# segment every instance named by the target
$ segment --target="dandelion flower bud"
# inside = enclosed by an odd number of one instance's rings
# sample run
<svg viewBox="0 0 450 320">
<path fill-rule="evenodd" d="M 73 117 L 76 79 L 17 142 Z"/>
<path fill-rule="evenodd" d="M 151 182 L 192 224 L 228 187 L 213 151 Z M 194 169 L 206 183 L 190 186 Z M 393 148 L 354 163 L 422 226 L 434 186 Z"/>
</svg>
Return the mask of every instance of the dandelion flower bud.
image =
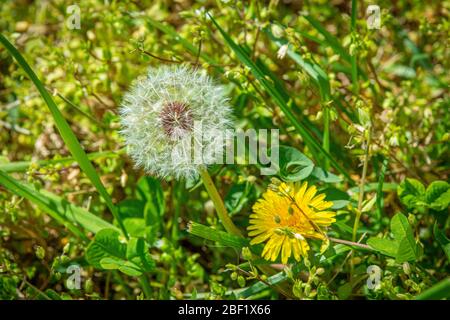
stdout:
<svg viewBox="0 0 450 320">
<path fill-rule="evenodd" d="M 139 78 L 124 97 L 120 110 L 122 128 L 121 133 L 125 140 L 130 155 L 137 167 L 143 168 L 146 172 L 155 174 L 160 177 L 191 178 L 198 176 L 200 170 L 209 164 L 222 163 L 224 148 L 226 144 L 226 129 L 231 128 L 231 111 L 223 87 L 216 84 L 203 72 L 186 67 L 163 66 L 158 68 L 150 68 L 146 77 Z"/>
</svg>

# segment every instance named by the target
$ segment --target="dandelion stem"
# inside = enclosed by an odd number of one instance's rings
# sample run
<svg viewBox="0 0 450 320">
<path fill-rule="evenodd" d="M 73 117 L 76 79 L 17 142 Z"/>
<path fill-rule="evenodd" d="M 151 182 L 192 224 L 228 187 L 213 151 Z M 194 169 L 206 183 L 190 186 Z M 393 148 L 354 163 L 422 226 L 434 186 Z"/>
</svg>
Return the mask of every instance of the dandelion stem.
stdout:
<svg viewBox="0 0 450 320">
<path fill-rule="evenodd" d="M 238 236 L 242 236 L 241 232 L 234 224 L 228 215 L 227 211 L 221 197 L 220 196 L 207 170 L 208 169 L 201 169 L 200 173 L 203 183 L 210 197 L 214 204 L 218 216 L 227 232 Z"/>
</svg>

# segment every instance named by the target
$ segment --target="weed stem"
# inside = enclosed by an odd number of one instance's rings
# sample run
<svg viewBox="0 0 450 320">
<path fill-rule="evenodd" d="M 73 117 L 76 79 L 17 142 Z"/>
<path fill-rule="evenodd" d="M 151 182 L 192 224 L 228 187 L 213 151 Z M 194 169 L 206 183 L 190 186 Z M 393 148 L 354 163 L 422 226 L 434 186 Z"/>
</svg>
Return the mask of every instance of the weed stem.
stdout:
<svg viewBox="0 0 450 320">
<path fill-rule="evenodd" d="M 367 171 L 369 157 L 369 153 L 371 140 L 371 128 L 370 125 L 367 132 L 368 134 L 365 153 L 363 165 L 363 169 L 359 187 L 359 191 L 358 206 L 355 219 L 352 236 L 352 241 L 355 242 L 356 240 L 356 235 L 360 218 L 362 213 L 361 211 L 362 209 L 362 205 L 364 197 L 364 189 Z"/>
</svg>

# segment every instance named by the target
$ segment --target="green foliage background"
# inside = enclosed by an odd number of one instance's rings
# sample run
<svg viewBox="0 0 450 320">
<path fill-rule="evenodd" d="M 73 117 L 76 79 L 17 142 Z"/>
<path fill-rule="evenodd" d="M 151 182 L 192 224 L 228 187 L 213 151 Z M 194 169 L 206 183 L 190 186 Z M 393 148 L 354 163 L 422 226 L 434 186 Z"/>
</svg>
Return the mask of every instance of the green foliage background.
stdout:
<svg viewBox="0 0 450 320">
<path fill-rule="evenodd" d="M 2 1 L 0 5 L 0 29 L 3 36 L 0 57 L 0 299 L 227 299 L 231 298 L 308 299 L 439 299 L 450 297 L 449 263 L 450 253 L 448 208 L 449 136 L 448 57 L 449 3 L 444 1 L 377 1 L 381 9 L 381 29 L 368 29 L 366 10 L 371 1 L 108 1 L 80 0 L 81 29 L 68 29 L 67 1 Z M 127 88 L 147 67 L 170 63 L 181 63 L 204 69 L 228 88 L 238 129 L 279 129 L 282 146 L 278 177 L 287 181 L 309 180 L 334 202 L 338 220 L 329 231 L 330 237 L 365 242 L 369 249 L 334 243 L 322 255 L 316 247 L 307 260 L 284 267 L 278 263 L 269 275 L 254 267 L 264 262 L 251 256 L 248 241 L 224 233 L 200 181 L 160 181 L 133 168 L 119 135 L 118 107 Z M 270 177 L 261 176 L 258 165 L 223 165 L 209 169 L 235 223 L 244 231 L 253 205 L 270 182 Z M 81 266 L 82 288 L 67 289 L 67 267 L 73 264 Z M 366 270 L 374 264 L 380 268 L 379 286 L 373 291 L 366 284 L 374 280 Z M 30 71 L 15 60 L 22 55 L 40 80 L 30 81 Z M 279 48 L 289 43 L 285 57 L 279 57 Z M 130 237 L 126 239 L 120 231 L 126 229 Z"/>
</svg>

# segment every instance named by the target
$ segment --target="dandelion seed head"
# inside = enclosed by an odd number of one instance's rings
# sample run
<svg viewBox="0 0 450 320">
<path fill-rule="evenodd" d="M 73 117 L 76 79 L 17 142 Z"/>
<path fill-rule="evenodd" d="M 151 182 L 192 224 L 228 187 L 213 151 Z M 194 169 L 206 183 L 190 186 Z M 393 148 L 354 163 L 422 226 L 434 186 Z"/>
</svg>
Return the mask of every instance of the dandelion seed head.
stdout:
<svg viewBox="0 0 450 320">
<path fill-rule="evenodd" d="M 232 126 L 231 109 L 223 87 L 215 83 L 210 77 L 200 70 L 195 70 L 185 66 L 163 66 L 156 68 L 149 68 L 146 76 L 138 78 L 132 85 L 129 91 L 125 94 L 120 108 L 121 134 L 124 138 L 128 152 L 137 167 L 143 168 L 146 172 L 154 174 L 162 178 L 170 176 L 177 178 L 195 178 L 201 169 L 207 165 L 221 159 L 226 142 L 223 133 Z M 200 159 L 193 159 L 197 150 L 201 153 Z"/>
</svg>

